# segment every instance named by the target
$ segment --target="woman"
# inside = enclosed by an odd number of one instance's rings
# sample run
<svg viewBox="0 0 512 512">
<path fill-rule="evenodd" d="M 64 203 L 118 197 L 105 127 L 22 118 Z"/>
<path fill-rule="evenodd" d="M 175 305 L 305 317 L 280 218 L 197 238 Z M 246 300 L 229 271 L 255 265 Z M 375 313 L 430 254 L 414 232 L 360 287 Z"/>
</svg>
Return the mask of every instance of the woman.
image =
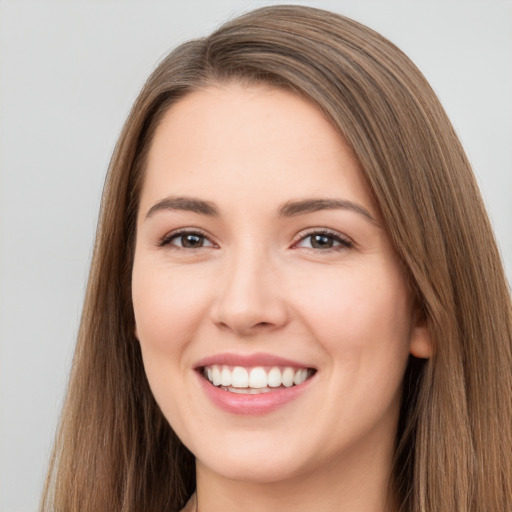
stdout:
<svg viewBox="0 0 512 512">
<path fill-rule="evenodd" d="M 279 6 L 261 9 L 231 21 L 205 39 L 185 43 L 166 58 L 147 81 L 123 129 L 109 171 L 72 377 L 43 501 L 42 510 L 180 510 L 188 500 L 187 511 L 295 509 L 397 511 L 505 511 L 512 498 L 511 301 L 493 235 L 469 165 L 442 107 L 422 75 L 396 47 L 368 28 L 334 14 L 305 7 Z"/>
</svg>

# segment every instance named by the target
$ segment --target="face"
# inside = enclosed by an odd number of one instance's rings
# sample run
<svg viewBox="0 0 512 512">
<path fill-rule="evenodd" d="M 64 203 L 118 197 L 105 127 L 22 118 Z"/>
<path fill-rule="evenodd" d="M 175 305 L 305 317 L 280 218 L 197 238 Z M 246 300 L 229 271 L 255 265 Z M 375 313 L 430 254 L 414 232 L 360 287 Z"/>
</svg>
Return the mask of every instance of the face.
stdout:
<svg viewBox="0 0 512 512">
<path fill-rule="evenodd" d="M 283 480 L 378 454 L 387 458 L 392 449 L 399 409 L 401 384 L 409 353 L 420 355 L 426 344 L 423 328 L 417 325 L 404 276 L 352 151 L 318 110 L 295 94 L 267 87 L 227 85 L 195 91 L 170 108 L 157 129 L 150 150 L 140 202 L 132 283 L 136 329 L 149 382 L 160 408 L 181 440 L 195 454 L 199 467 L 225 477 L 263 482 Z"/>
</svg>

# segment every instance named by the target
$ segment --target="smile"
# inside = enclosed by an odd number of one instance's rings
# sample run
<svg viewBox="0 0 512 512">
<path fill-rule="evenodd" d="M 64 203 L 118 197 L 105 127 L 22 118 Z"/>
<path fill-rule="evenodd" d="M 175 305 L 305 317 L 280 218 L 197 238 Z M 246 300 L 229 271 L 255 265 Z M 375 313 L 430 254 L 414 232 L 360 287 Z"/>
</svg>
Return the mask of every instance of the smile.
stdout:
<svg viewBox="0 0 512 512">
<path fill-rule="evenodd" d="M 223 365 L 212 364 L 202 367 L 202 374 L 212 385 L 229 392 L 243 394 L 256 394 L 267 393 L 281 389 L 297 386 L 305 382 L 308 378 L 312 376 L 315 370 L 308 368 L 300 368 L 273 366 L 262 366 L 250 367 Z"/>
<path fill-rule="evenodd" d="M 308 393 L 319 370 L 302 361 L 292 360 L 271 354 L 263 353 L 244 354 L 224 353 L 219 353 L 204 358 L 196 362 L 194 368 L 198 381 L 206 396 L 215 406 L 228 413 L 239 415 L 263 415 L 268 414 L 295 401 L 301 396 Z"/>
</svg>

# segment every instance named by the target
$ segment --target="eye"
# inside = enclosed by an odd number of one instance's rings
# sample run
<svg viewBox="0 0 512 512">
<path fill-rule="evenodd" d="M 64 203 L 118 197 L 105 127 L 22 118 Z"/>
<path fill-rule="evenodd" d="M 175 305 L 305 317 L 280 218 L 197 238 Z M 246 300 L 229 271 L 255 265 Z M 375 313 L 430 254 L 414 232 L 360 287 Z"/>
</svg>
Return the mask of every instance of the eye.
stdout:
<svg viewBox="0 0 512 512">
<path fill-rule="evenodd" d="M 304 235 L 295 246 L 300 247 L 319 250 L 340 250 L 353 247 L 353 243 L 349 240 L 338 233 L 325 230 L 317 231 Z"/>
<path fill-rule="evenodd" d="M 196 249 L 206 247 L 214 247 L 214 245 L 202 232 L 188 231 L 181 231 L 172 233 L 163 238 L 159 245 L 162 246 L 173 246 L 182 249 Z"/>
</svg>

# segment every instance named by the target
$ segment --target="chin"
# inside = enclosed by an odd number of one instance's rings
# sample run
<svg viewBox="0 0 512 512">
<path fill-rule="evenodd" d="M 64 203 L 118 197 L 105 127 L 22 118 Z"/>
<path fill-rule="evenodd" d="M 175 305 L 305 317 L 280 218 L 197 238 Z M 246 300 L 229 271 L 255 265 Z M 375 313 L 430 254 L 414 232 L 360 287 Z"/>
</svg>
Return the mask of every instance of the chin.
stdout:
<svg viewBox="0 0 512 512">
<path fill-rule="evenodd" d="M 209 470 L 223 478 L 230 480 L 256 484 L 269 484 L 276 483 L 288 480 L 296 476 L 299 472 L 284 461 L 276 460 L 273 456 L 264 460 L 257 460 L 249 461 L 237 459 L 231 461 L 225 459 L 221 461 L 215 461 L 210 465 L 202 464 L 207 466 Z"/>
<path fill-rule="evenodd" d="M 250 443 L 246 441 L 243 446 L 235 442 L 221 448 L 218 444 L 215 450 L 197 450 L 196 457 L 200 464 L 212 472 L 226 479 L 237 481 L 241 481 L 258 484 L 265 484 L 281 482 L 289 479 L 303 472 L 308 464 L 296 456 L 301 452 L 298 448 L 294 448 L 281 442 L 254 442 Z"/>
</svg>

